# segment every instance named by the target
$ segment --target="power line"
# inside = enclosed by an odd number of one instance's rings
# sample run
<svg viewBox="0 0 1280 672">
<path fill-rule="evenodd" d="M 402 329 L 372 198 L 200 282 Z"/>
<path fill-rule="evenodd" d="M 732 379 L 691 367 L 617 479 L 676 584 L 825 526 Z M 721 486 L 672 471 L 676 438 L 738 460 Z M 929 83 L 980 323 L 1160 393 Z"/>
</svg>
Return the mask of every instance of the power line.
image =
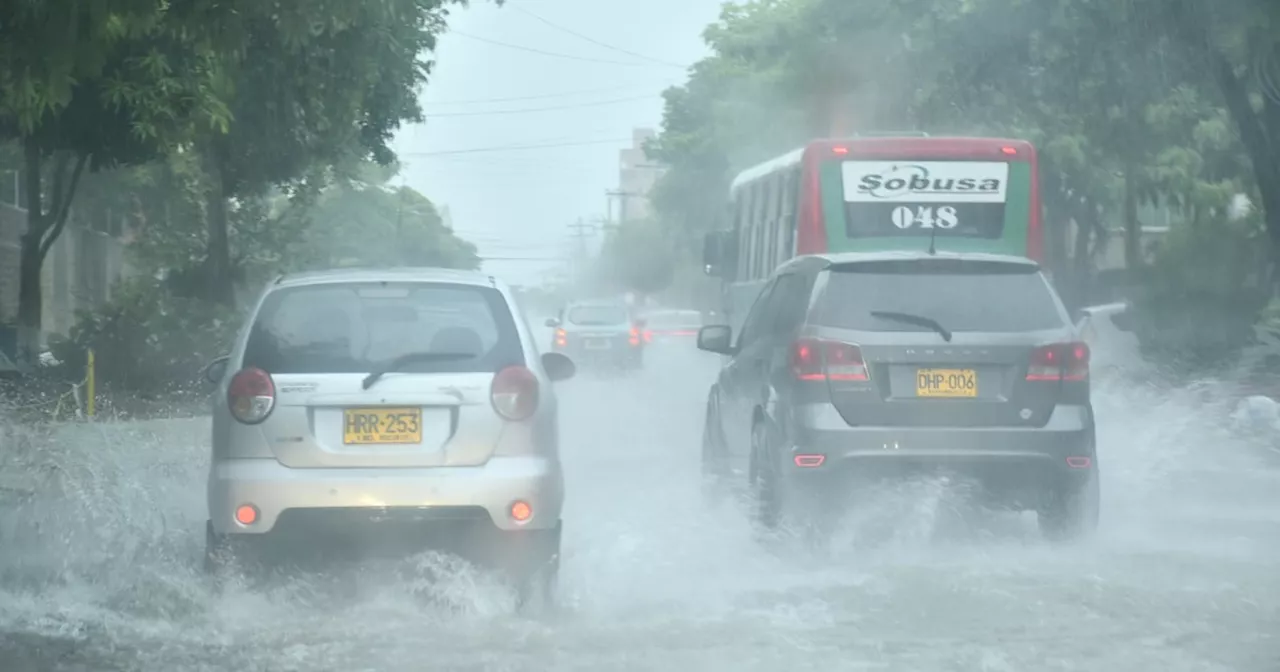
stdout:
<svg viewBox="0 0 1280 672">
<path fill-rule="evenodd" d="M 453 29 L 448 34 L 454 34 L 477 41 L 493 45 L 546 56 L 579 61 L 605 64 L 638 67 L 658 67 L 657 64 L 616 61 L 577 56 L 547 51 L 525 46 L 513 44 L 476 36 Z M 663 67 L 672 67 L 668 65 Z"/>
<path fill-rule="evenodd" d="M 647 95 L 616 99 L 547 107 L 484 111 L 426 114 L 422 116 L 429 118 L 456 117 L 465 117 L 498 115 L 532 113 L 548 111 L 595 107 L 642 100 L 655 100 L 660 96 Z"/>
<path fill-rule="evenodd" d="M 557 24 L 541 16 L 515 5 L 511 5 L 509 9 L 526 15 L 552 28 L 604 48 L 660 65 L 685 69 L 689 66 L 674 63 L 655 58 L 606 43 L 563 26 Z"/>
<path fill-rule="evenodd" d="M 429 152 L 407 153 L 399 153 L 399 156 L 418 157 L 427 157 L 466 154 L 488 152 L 498 152 L 522 150 L 612 144 L 631 142 L 631 138 L 616 139 L 540 144 L 514 145 Z"/>
</svg>

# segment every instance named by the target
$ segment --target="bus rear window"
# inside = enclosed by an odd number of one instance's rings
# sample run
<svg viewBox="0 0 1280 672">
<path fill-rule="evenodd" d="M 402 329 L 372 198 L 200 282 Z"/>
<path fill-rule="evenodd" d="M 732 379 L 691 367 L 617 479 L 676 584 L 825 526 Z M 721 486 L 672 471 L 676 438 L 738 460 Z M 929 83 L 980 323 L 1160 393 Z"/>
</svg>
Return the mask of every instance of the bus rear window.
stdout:
<svg viewBox="0 0 1280 672">
<path fill-rule="evenodd" d="M 402 355 L 428 352 L 466 354 L 470 357 L 415 361 L 403 367 L 404 372 L 429 373 L 495 372 L 506 366 L 525 363 L 515 322 L 500 292 L 488 287 L 441 283 L 376 283 L 326 284 L 285 288 L 270 294 L 255 318 L 246 349 L 244 365 L 261 368 L 273 374 L 365 373 Z"/>
<path fill-rule="evenodd" d="M 932 235 L 953 238 L 998 239 L 1003 236 L 1009 188 L 1009 164 L 1004 162 L 976 161 L 900 161 L 846 161 L 841 164 L 846 235 L 850 238 L 888 237 Z"/>
<path fill-rule="evenodd" d="M 873 315 L 878 312 L 904 313 L 933 320 L 952 332 L 1023 332 L 1058 329 L 1067 325 L 1064 309 L 1044 277 L 1034 266 L 1009 264 L 955 265 L 916 263 L 871 264 L 833 269 L 815 312 L 814 319 L 818 324 L 837 328 L 881 332 L 930 331 L 929 327 L 906 323 Z"/>
</svg>

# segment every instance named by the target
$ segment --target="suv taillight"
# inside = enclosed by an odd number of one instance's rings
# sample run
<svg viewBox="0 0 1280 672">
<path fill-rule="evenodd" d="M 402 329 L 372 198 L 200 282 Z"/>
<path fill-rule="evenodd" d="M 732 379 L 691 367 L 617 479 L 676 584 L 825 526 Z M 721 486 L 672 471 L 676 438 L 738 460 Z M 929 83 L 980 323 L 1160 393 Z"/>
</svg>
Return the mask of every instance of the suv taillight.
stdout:
<svg viewBox="0 0 1280 672">
<path fill-rule="evenodd" d="M 557 347 L 565 347 L 567 344 L 567 334 L 566 329 L 560 328 L 555 331 L 555 342 Z"/>
<path fill-rule="evenodd" d="M 498 373 L 493 380 L 491 387 L 491 403 L 496 412 L 507 420 L 522 421 L 532 416 L 538 407 L 539 399 L 539 382 L 535 374 L 525 366 L 509 366 Z"/>
<path fill-rule="evenodd" d="M 803 338 L 795 341 L 792 346 L 791 365 L 793 374 L 798 380 L 813 381 L 869 381 L 869 372 L 858 345 L 821 339 Z"/>
<path fill-rule="evenodd" d="M 1031 381 L 1088 381 L 1089 373 L 1090 350 L 1087 344 L 1080 342 L 1047 345 L 1036 348 L 1031 355 L 1026 380 Z"/>
<path fill-rule="evenodd" d="M 274 382 L 269 373 L 261 369 L 250 367 L 237 372 L 230 382 L 227 393 L 229 410 L 234 418 L 243 424 L 258 424 L 266 420 L 274 408 L 276 397 Z"/>
</svg>

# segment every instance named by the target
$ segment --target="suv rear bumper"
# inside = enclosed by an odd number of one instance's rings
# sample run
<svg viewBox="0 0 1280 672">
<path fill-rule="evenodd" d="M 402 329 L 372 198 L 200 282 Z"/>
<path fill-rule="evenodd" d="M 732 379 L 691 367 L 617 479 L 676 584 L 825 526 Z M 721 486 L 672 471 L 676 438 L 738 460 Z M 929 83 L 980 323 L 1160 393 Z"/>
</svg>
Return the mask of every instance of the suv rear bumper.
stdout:
<svg viewBox="0 0 1280 672">
<path fill-rule="evenodd" d="M 806 422 L 794 432 L 785 458 L 784 473 L 815 486 L 819 482 L 846 483 L 853 478 L 887 478 L 941 473 L 967 477 L 982 484 L 988 492 L 1003 500 L 1022 500 L 1041 493 L 1078 489 L 1098 470 L 1095 435 L 1091 408 L 1060 406 L 1044 427 L 913 428 L 909 427 L 849 427 L 832 407 L 835 421 L 810 407 L 805 415 Z M 800 466 L 795 457 L 802 455 L 823 455 L 820 466 Z"/>
<path fill-rule="evenodd" d="M 471 513 L 483 510 L 495 528 L 507 531 L 553 529 L 559 525 L 563 501 L 563 479 L 558 464 L 541 457 L 495 457 L 483 466 L 406 469 L 289 468 L 272 459 L 234 459 L 214 461 L 208 479 L 209 520 L 215 534 L 266 534 L 276 528 L 282 517 L 329 518 L 341 525 L 387 517 L 415 517 L 438 521 L 474 518 Z M 235 509 L 247 504 L 257 508 L 258 520 L 251 525 L 243 525 L 235 520 Z M 518 500 L 529 504 L 533 516 L 521 524 L 510 516 L 511 505 Z"/>
</svg>

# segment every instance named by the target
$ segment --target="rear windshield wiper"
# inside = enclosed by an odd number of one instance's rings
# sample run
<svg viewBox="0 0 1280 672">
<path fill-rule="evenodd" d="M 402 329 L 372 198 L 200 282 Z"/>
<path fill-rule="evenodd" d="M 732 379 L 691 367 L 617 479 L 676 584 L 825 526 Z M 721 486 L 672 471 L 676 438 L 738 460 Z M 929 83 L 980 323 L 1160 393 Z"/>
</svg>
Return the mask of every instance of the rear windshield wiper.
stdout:
<svg viewBox="0 0 1280 672">
<path fill-rule="evenodd" d="M 374 368 L 362 381 L 362 388 L 367 390 L 387 373 L 395 371 L 408 364 L 416 362 L 457 361 L 472 359 L 478 356 L 472 353 L 450 352 L 419 352 L 404 354 Z"/>
<path fill-rule="evenodd" d="M 935 320 L 927 317 L 906 313 L 891 311 L 871 311 L 870 316 L 878 318 L 891 320 L 923 327 L 930 329 L 940 334 L 945 341 L 950 342 L 952 339 L 952 333 Z"/>
</svg>

